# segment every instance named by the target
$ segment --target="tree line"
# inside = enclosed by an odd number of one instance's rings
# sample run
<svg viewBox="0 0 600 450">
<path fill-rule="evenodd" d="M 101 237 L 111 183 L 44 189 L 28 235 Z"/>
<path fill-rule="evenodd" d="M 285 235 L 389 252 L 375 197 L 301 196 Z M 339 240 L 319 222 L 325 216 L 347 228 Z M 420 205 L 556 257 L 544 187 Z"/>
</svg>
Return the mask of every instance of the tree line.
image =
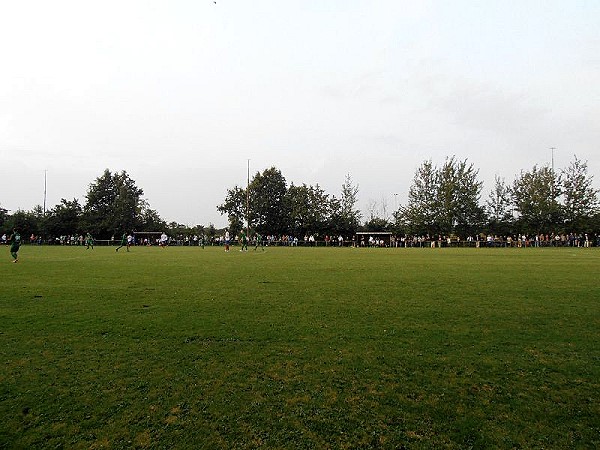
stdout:
<svg viewBox="0 0 600 450">
<path fill-rule="evenodd" d="M 261 172 L 257 172 L 245 189 L 238 186 L 228 189 L 224 202 L 216 208 L 222 214 L 228 216 L 230 232 L 235 236 L 247 225 L 251 230 L 264 235 L 290 235 L 301 237 L 307 234 L 322 235 L 335 233 L 347 236 L 354 233 L 360 226 L 361 212 L 356 208 L 358 188 L 347 175 L 339 197 L 326 193 L 318 184 L 314 186 L 305 184 L 297 185 L 293 183 L 289 185 L 279 169 L 272 167 Z"/>
<path fill-rule="evenodd" d="M 566 168 L 557 171 L 547 166 L 535 166 L 528 171 L 521 171 L 510 183 L 497 175 L 487 198 L 482 200 L 483 183 L 479 178 L 479 171 L 467 160 L 448 157 L 440 167 L 427 159 L 416 169 L 409 190 L 406 204 L 400 205 L 389 217 L 371 210 L 365 220 L 357 206 L 359 188 L 348 174 L 338 195 L 329 194 L 318 185 L 288 183 L 279 169 L 272 167 L 255 174 L 246 187 L 235 186 L 227 190 L 224 200 L 216 209 L 228 218 L 230 235 L 236 236 L 246 227 L 263 235 L 289 235 L 301 238 L 309 234 L 317 236 L 334 235 L 351 236 L 357 231 L 390 231 L 397 235 L 418 236 L 457 236 L 463 238 L 480 234 L 506 236 L 519 234 L 600 233 L 599 191 L 593 187 L 593 178 L 588 172 L 587 163 L 575 157 Z M 4 233 L 18 227 L 23 236 L 36 235 L 45 239 L 89 232 L 97 239 L 110 239 L 128 231 L 167 231 L 171 236 L 202 235 L 213 237 L 219 232 L 212 224 L 189 227 L 176 222 L 166 223 L 143 197 L 143 192 L 125 171 L 113 173 L 107 169 L 90 184 L 83 205 L 76 199 L 64 200 L 46 212 L 39 205 L 30 211 L 19 210 L 12 214 L 0 206 L 0 228 Z"/>
<path fill-rule="evenodd" d="M 496 175 L 494 184 L 485 202 L 481 200 L 483 184 L 478 178 L 478 171 L 467 160 L 459 161 L 451 156 L 439 168 L 426 160 L 416 171 L 408 196 L 408 202 L 395 213 L 395 226 L 409 234 L 454 235 L 463 237 L 480 233 L 504 236 L 519 234 L 593 233 L 600 230 L 598 190 L 593 187 L 593 178 L 588 172 L 587 163 L 575 157 L 567 168 L 556 171 L 547 166 L 534 166 L 530 171 L 521 171 L 510 184 Z"/>
<path fill-rule="evenodd" d="M 47 241 L 66 236 L 80 235 L 89 232 L 97 239 L 108 240 L 113 238 L 119 240 L 122 233 L 137 231 L 166 231 L 173 236 L 194 234 L 212 236 L 217 233 L 212 223 L 207 226 L 199 225 L 191 228 L 174 222 L 166 223 L 155 209 L 150 208 L 148 201 L 143 198 L 143 191 L 125 171 L 113 173 L 107 169 L 89 185 L 84 206 L 76 199 L 71 200 L 61 199 L 60 203 L 46 212 L 39 204 L 30 211 L 19 210 L 12 214 L 0 206 L 0 229 L 5 233 L 17 227 L 25 239 L 33 235 Z"/>
<path fill-rule="evenodd" d="M 307 234 L 349 236 L 358 231 L 390 231 L 398 235 L 425 236 L 456 236 L 464 238 L 481 234 L 504 236 L 520 234 L 598 233 L 600 229 L 598 190 L 593 187 L 593 177 L 588 173 L 587 162 L 574 158 L 567 168 L 556 171 L 548 166 L 534 166 L 530 171 L 521 171 L 510 184 L 498 175 L 487 199 L 482 199 L 483 183 L 479 178 L 479 171 L 467 160 L 458 160 L 455 156 L 447 158 L 442 165 L 436 167 L 431 160 L 424 161 L 416 170 L 409 190 L 406 204 L 400 205 L 391 217 L 382 217 L 372 209 L 363 223 L 361 213 L 356 207 L 359 189 L 347 174 L 339 196 L 328 194 L 319 186 L 287 184 L 282 172 L 275 167 L 256 173 L 245 189 L 239 186 L 228 189 L 224 202 L 217 207 L 218 211 L 228 217 L 231 232 L 236 235 L 246 226 L 263 234 L 290 235 L 301 237 Z"/>
</svg>

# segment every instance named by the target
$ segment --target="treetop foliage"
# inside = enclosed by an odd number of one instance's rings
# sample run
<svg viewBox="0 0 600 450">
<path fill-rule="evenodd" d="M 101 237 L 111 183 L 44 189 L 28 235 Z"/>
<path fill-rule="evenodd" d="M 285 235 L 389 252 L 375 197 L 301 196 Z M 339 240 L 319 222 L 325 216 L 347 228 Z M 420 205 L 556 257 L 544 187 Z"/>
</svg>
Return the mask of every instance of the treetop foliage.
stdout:
<svg viewBox="0 0 600 450">
<path fill-rule="evenodd" d="M 600 233 L 599 190 L 593 187 L 593 178 L 588 172 L 587 162 L 574 158 L 567 168 L 557 172 L 546 166 L 534 166 L 530 171 L 521 171 L 510 184 L 497 175 L 485 203 L 481 202 L 483 187 L 478 171 L 470 162 L 451 156 L 439 167 L 427 159 L 415 171 L 406 204 L 398 206 L 391 220 L 385 211 L 380 217 L 372 207 L 366 221 L 361 223 L 362 215 L 357 207 L 359 188 L 348 173 L 344 179 L 338 196 L 327 193 L 318 185 L 289 184 L 279 169 L 272 167 L 255 174 L 246 187 L 234 186 L 228 190 L 224 200 L 216 209 L 222 214 L 227 215 L 230 233 L 234 236 L 247 227 L 251 233 L 303 236 L 311 234 L 316 236 L 335 235 L 350 236 L 359 230 L 372 231 L 390 231 L 400 234 L 426 236 L 455 235 L 463 237 L 480 233 L 506 235 L 542 233 Z M 143 197 L 143 191 L 125 171 L 113 172 L 107 169 L 89 185 L 84 206 L 76 199 L 65 199 L 45 213 L 39 205 L 29 211 L 17 211 L 12 214 L 0 206 L 0 226 L 4 233 L 17 226 L 23 235 L 41 235 L 48 238 L 89 232 L 98 239 L 109 239 L 125 232 L 165 230 L 173 234 L 190 233 L 216 235 L 215 225 L 190 227 L 175 223 L 167 224 Z"/>
<path fill-rule="evenodd" d="M 598 215 L 598 191 L 592 188 L 592 177 L 587 174 L 587 164 L 576 159 L 570 166 L 559 174 L 547 167 L 534 167 L 529 171 L 522 171 L 510 185 L 498 176 L 486 202 L 482 203 L 483 182 L 479 178 L 479 172 L 472 163 L 449 156 L 439 168 L 430 160 L 424 161 L 416 170 L 408 194 L 408 201 L 394 212 L 392 221 L 376 215 L 373 207 L 367 221 L 360 225 L 361 213 L 356 207 L 359 190 L 348 174 L 344 181 L 340 197 L 328 194 L 319 187 L 304 184 L 287 186 L 285 179 L 279 170 L 273 167 L 255 175 L 247 190 L 237 186 L 228 190 L 225 200 L 217 209 L 228 216 L 231 230 L 234 234 L 246 226 L 261 233 L 290 234 L 301 237 L 306 234 L 324 235 L 341 234 L 348 236 L 360 229 L 368 231 L 391 231 L 401 234 L 439 236 L 472 236 L 480 233 L 491 234 L 578 232 L 597 230 L 600 219 Z"/>
<path fill-rule="evenodd" d="M 356 207 L 358 187 L 353 185 L 351 178 L 347 176 L 343 185 L 340 199 L 325 193 L 319 185 L 311 186 L 304 184 L 297 186 L 292 183 L 289 187 L 279 168 L 272 167 L 255 174 L 246 189 L 235 186 L 227 191 L 225 201 L 216 208 L 222 214 L 227 214 L 231 232 L 236 235 L 242 228 L 247 226 L 252 230 L 262 234 L 292 234 L 296 236 L 311 234 L 322 235 L 336 233 L 350 234 L 357 230 L 360 214 Z"/>
</svg>

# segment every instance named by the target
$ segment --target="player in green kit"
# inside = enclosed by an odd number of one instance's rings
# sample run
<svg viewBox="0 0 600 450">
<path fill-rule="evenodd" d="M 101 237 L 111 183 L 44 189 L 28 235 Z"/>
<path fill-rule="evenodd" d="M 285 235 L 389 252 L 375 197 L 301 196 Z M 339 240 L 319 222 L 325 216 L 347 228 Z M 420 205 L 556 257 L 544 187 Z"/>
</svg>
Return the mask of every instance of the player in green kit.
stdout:
<svg viewBox="0 0 600 450">
<path fill-rule="evenodd" d="M 262 236 L 258 233 L 256 233 L 254 237 L 255 241 L 255 245 L 254 250 L 255 252 L 260 244 L 262 250 L 264 251 L 264 248 L 262 240 Z"/>
<path fill-rule="evenodd" d="M 243 230 L 241 234 L 241 239 L 242 247 L 240 251 L 242 252 L 245 251 L 247 252 L 248 250 L 248 239 L 246 234 Z"/>
<path fill-rule="evenodd" d="M 13 263 L 17 263 L 18 261 L 18 252 L 20 247 L 21 241 L 21 237 L 19 232 L 17 228 L 14 228 L 12 234 L 9 239 L 9 243 L 11 244 L 10 251 L 11 255 L 13 258 Z"/>
<path fill-rule="evenodd" d="M 89 233 L 90 232 L 86 233 L 85 244 L 86 242 L 86 249 L 88 249 L 91 247 L 92 250 L 93 248 L 93 246 L 94 240 L 91 234 Z"/>
<path fill-rule="evenodd" d="M 120 246 L 116 248 L 116 251 L 117 253 L 119 249 L 125 246 L 127 246 L 127 233 L 123 233 L 120 244 Z"/>
</svg>

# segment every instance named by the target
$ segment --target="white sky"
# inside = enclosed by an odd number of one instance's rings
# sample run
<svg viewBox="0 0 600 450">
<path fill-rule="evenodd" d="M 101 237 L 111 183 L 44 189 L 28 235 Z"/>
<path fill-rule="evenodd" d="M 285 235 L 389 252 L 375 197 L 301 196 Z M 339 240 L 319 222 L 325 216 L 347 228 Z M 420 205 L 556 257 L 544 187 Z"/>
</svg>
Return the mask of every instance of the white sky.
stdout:
<svg viewBox="0 0 600 450">
<path fill-rule="evenodd" d="M 245 186 L 248 158 L 252 174 L 275 165 L 290 183 L 319 184 L 327 193 L 339 195 L 346 173 L 359 185 L 359 204 L 366 216 L 369 205 L 387 206 L 387 214 L 404 202 L 416 168 L 427 158 L 440 166 L 448 155 L 467 160 L 479 168 L 486 199 L 496 173 L 511 182 L 520 171 L 549 163 L 555 146 L 555 168 L 565 168 L 575 155 L 585 161 L 598 186 L 600 173 L 600 0 L 531 1 L 255 0 L 84 1 L 19 1 L 0 2 L 0 207 L 29 210 L 43 203 L 44 171 L 48 170 L 47 210 L 64 199 L 78 198 L 83 206 L 88 186 L 107 168 L 114 172 L 125 169 L 163 219 L 190 225 L 214 223 L 219 228 L 227 221 L 215 211 L 230 187 Z"/>
</svg>

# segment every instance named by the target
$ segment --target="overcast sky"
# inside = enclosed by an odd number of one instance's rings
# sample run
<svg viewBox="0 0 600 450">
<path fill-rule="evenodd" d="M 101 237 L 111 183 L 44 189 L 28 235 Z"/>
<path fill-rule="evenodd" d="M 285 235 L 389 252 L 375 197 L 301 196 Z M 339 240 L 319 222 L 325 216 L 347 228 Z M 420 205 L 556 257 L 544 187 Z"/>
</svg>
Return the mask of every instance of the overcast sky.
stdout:
<svg viewBox="0 0 600 450">
<path fill-rule="evenodd" d="M 43 204 L 44 173 L 47 169 L 47 210 L 64 199 L 78 198 L 83 206 L 88 187 L 105 169 L 128 172 L 151 205 L 164 219 L 189 225 L 227 222 L 216 210 L 231 186 L 245 186 L 248 160 L 252 174 L 275 165 L 290 183 L 319 184 L 327 192 L 338 196 L 347 173 L 359 187 L 359 205 L 366 215 L 370 204 L 390 212 L 405 201 L 416 168 L 428 158 L 440 166 L 448 155 L 467 160 L 479 169 L 486 199 L 496 174 L 511 182 L 520 171 L 550 163 L 554 146 L 555 168 L 565 168 L 574 156 L 586 161 L 598 187 L 600 176 L 600 0 L 529 1 L 270 0 L 68 1 L 3 1 L 0 8 L 0 206 L 13 212 Z"/>
</svg>

